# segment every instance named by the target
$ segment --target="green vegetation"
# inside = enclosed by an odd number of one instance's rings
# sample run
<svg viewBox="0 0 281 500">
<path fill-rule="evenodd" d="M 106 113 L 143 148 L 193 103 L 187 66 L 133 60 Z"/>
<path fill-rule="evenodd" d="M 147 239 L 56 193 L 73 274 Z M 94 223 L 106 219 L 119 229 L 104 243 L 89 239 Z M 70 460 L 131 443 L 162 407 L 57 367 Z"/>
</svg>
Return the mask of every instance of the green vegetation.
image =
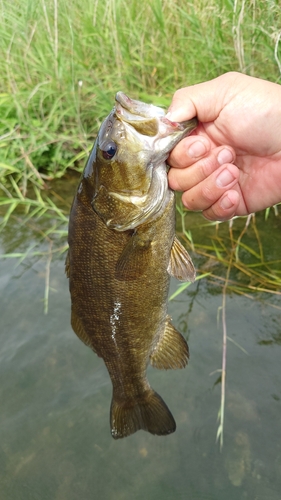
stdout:
<svg viewBox="0 0 281 500">
<path fill-rule="evenodd" d="M 280 78 L 281 51 L 278 46 L 280 33 L 281 12 L 278 0 L 262 0 L 258 2 L 211 0 L 188 1 L 180 0 L 147 0 L 143 2 L 119 0 L 12 0 L 2 0 L 0 4 L 0 59 L 1 71 L 0 94 L 0 202 L 5 207 L 6 219 L 18 205 L 25 205 L 27 211 L 32 208 L 40 214 L 44 208 L 40 200 L 40 192 L 49 185 L 50 180 L 63 176 L 67 169 L 81 169 L 101 121 L 112 107 L 115 91 L 123 90 L 133 97 L 168 107 L 172 95 L 177 88 L 214 77 L 226 71 L 237 70 L 276 81 Z M 46 209 L 51 212 L 53 208 L 47 199 Z"/>
<path fill-rule="evenodd" d="M 206 277 L 204 289 L 209 295 L 220 294 L 222 298 L 222 302 L 218 312 L 218 322 L 221 326 L 222 332 L 222 367 L 214 372 L 219 374 L 214 385 L 221 384 L 221 400 L 218 415 L 218 422 L 217 439 L 222 450 L 225 414 L 227 342 L 231 341 L 246 354 L 244 347 L 237 344 L 233 338 L 229 337 L 227 329 L 227 298 L 234 293 L 241 295 L 246 299 L 260 301 L 262 308 L 263 302 L 275 309 L 281 310 L 280 304 L 281 288 L 281 262 L 280 253 L 281 243 L 280 220 L 277 207 L 264 213 L 234 219 L 228 223 L 213 223 L 204 221 L 200 214 L 187 212 L 178 204 L 179 218 L 178 234 L 196 256 L 195 264 L 197 269 L 197 287 L 189 295 L 187 302 L 187 311 L 192 307 L 192 296 L 196 297 L 201 279 Z M 191 283 L 181 283 L 169 300 L 175 299 L 189 287 Z M 274 242 L 271 240 L 274 231 Z M 265 219 L 270 219 L 266 224 Z"/>
</svg>

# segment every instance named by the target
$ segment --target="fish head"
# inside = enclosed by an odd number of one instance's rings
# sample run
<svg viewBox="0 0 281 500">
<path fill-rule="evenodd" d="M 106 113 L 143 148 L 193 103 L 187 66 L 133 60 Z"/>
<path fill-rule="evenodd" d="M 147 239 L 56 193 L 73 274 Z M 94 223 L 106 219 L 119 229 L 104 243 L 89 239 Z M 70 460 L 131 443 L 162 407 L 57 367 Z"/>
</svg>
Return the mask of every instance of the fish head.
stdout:
<svg viewBox="0 0 281 500">
<path fill-rule="evenodd" d="M 197 127 L 197 118 L 181 123 L 172 122 L 166 118 L 165 112 L 162 108 L 131 99 L 122 92 L 117 92 L 115 99 L 115 106 L 101 125 L 96 142 L 85 169 L 84 176 L 91 183 L 93 191 L 92 207 L 104 220 L 108 226 L 120 231 L 131 229 L 159 214 L 164 205 L 168 195 L 167 170 L 165 161 L 173 147 L 184 137 Z M 118 211 L 122 212 L 118 221 Z"/>
</svg>

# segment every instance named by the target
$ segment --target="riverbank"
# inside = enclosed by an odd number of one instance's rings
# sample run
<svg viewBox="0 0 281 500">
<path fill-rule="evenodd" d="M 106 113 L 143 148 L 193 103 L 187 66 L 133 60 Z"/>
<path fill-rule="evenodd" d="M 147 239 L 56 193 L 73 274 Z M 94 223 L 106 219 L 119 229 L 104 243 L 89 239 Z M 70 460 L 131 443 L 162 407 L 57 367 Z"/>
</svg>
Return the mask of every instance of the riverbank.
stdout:
<svg viewBox="0 0 281 500">
<path fill-rule="evenodd" d="M 24 207 L 25 211 L 37 215 L 56 210 L 41 192 L 48 187 L 51 180 L 63 176 L 68 169 L 81 170 L 101 122 L 113 105 L 115 92 L 121 89 L 133 97 L 165 107 L 169 105 L 172 95 L 177 88 L 213 78 L 226 71 L 234 70 L 275 81 L 280 81 L 281 50 L 279 46 L 281 12 L 277 1 L 252 3 L 240 1 L 226 3 L 220 0 L 193 2 L 161 0 L 128 3 L 123 0 L 94 1 L 74 0 L 70 3 L 65 0 L 14 1 L 2 0 L 0 7 L 0 66 L 1 72 L 0 95 L 0 203 L 4 208 L 5 222 L 17 207 Z"/>
</svg>

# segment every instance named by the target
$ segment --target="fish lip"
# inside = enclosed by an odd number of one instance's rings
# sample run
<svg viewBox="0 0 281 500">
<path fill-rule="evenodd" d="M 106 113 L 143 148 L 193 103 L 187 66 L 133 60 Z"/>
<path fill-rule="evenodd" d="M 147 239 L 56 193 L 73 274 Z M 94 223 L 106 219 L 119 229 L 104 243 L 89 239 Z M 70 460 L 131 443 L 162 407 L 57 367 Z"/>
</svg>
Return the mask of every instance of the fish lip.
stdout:
<svg viewBox="0 0 281 500">
<path fill-rule="evenodd" d="M 166 125 L 176 130 L 183 131 L 186 129 L 189 131 L 191 129 L 195 129 L 198 124 L 198 121 L 196 117 L 193 118 L 193 119 L 182 122 L 173 122 L 169 120 L 166 116 L 160 118 L 161 122 Z"/>
<path fill-rule="evenodd" d="M 118 114 L 123 116 L 128 119 L 140 120 L 149 118 L 164 117 L 165 113 L 164 109 L 161 108 L 152 104 L 147 104 L 137 100 L 132 99 L 125 94 L 121 91 L 118 91 L 115 96 L 115 107 Z"/>
<path fill-rule="evenodd" d="M 127 121 L 141 121 L 150 118 L 158 118 L 159 124 L 163 124 L 167 132 L 183 131 L 190 132 L 196 128 L 198 122 L 196 117 L 190 120 L 182 122 L 174 122 L 168 119 L 163 108 L 161 108 L 152 104 L 147 104 L 137 100 L 132 99 L 121 91 L 117 91 L 115 98 L 115 110 L 117 115 L 122 119 L 122 117 Z"/>
<path fill-rule="evenodd" d="M 182 137 L 183 138 L 186 134 L 190 134 L 197 127 L 198 123 L 198 121 L 196 117 L 192 119 L 182 122 L 173 122 L 169 120 L 166 116 L 160 118 L 160 123 L 162 123 L 165 127 L 166 135 L 169 135 L 169 133 L 177 132 L 183 132 Z"/>
<path fill-rule="evenodd" d="M 131 108 L 134 103 L 134 102 L 131 98 L 121 91 L 118 91 L 115 96 L 115 101 L 120 104 L 122 108 L 129 110 L 131 110 Z"/>
</svg>

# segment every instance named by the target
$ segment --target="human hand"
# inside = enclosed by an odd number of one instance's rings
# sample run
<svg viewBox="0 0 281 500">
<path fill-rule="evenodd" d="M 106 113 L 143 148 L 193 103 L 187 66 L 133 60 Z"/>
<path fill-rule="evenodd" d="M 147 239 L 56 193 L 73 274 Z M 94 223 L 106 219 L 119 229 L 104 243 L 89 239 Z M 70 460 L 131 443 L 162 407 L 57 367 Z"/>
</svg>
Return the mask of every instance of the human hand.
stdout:
<svg viewBox="0 0 281 500">
<path fill-rule="evenodd" d="M 171 152 L 168 162 L 171 167 L 168 175 L 170 188 L 183 192 L 182 199 L 185 206 L 191 210 L 202 210 L 205 217 L 212 220 L 225 220 L 237 215 L 246 215 L 273 205 L 281 201 L 281 86 L 273 83 L 237 73 L 227 73 L 213 80 L 179 90 L 175 93 L 167 116 L 172 121 L 182 122 L 198 115 L 199 125 L 194 133 L 181 141 Z"/>
</svg>

